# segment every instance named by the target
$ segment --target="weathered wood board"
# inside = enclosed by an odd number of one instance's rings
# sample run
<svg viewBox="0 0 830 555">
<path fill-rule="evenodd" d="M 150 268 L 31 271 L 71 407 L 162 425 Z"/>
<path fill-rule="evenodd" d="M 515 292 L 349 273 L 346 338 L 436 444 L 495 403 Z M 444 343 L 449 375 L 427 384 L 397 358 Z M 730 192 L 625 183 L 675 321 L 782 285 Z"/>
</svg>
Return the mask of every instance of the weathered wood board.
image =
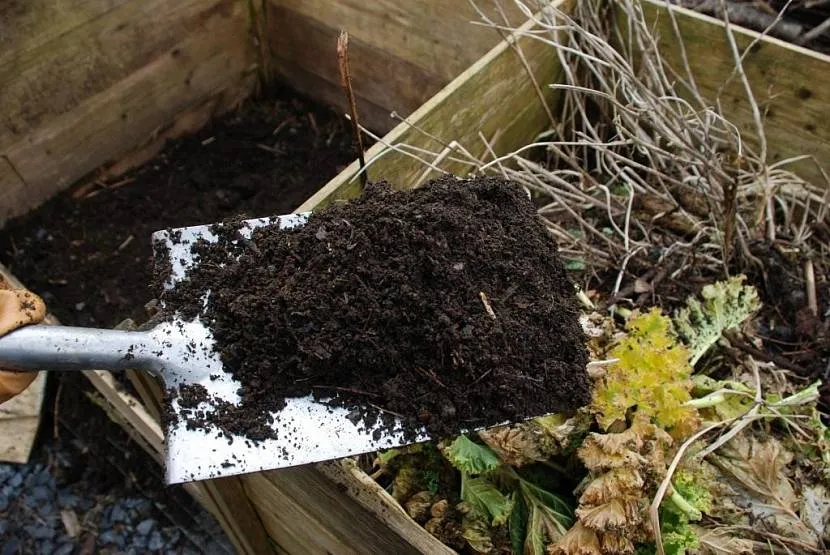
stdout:
<svg viewBox="0 0 830 555">
<path fill-rule="evenodd" d="M 366 1 L 362 0 L 267 0 L 267 15 L 272 61 L 275 73 L 300 91 L 345 111 L 346 107 L 337 67 L 336 40 L 341 28 L 349 32 L 352 79 L 362 123 L 380 133 L 385 133 L 397 124 L 388 116 L 393 110 L 406 117 L 499 42 L 501 36 L 492 29 L 470 23 L 481 19 L 468 0 L 412 0 L 404 2 L 389 0 Z M 523 20 L 513 2 L 502 2 L 508 20 L 517 24 Z M 478 2 L 481 9 L 495 20 L 502 21 L 492 2 Z"/>
<path fill-rule="evenodd" d="M 375 180 L 384 179 L 400 189 L 412 188 L 421 181 L 428 166 L 415 158 L 387 149 L 388 145 L 406 144 L 437 153 L 444 151 L 451 142 L 456 141 L 475 157 L 484 158 L 488 151 L 487 141 L 494 152 L 501 154 L 530 142 L 551 123 L 544 108 L 553 102 L 554 92 L 548 87 L 537 88 L 523 66 L 516 49 L 521 51 L 538 84 L 557 82 L 561 68 L 557 58 L 551 55 L 550 47 L 539 41 L 520 37 L 513 45 L 501 42 L 366 152 L 369 178 Z M 359 165 L 354 162 L 300 207 L 298 211 L 310 210 L 340 199 L 353 197 L 360 192 Z M 462 174 L 469 170 L 469 166 L 451 161 L 448 156 L 439 166 L 445 171 Z M 434 162 L 428 155 L 423 155 L 428 162 Z M 558 2 L 563 8 L 568 2 Z M 524 28 L 532 27 L 529 22 Z"/>
<path fill-rule="evenodd" d="M 0 225 L 9 217 L 23 213 L 96 168 L 127 153 L 170 124 L 175 117 L 243 80 L 257 59 L 249 36 L 248 3 L 238 0 L 144 0 L 51 2 L 39 0 L 0 8 L 0 91 L 0 158 L 4 159 L 0 174 Z"/>
<path fill-rule="evenodd" d="M 770 164 L 796 156 L 809 155 L 816 161 L 802 161 L 785 167 L 817 185 L 825 185 L 826 181 L 816 162 L 830 173 L 830 83 L 830 57 L 766 36 L 747 52 L 742 64 L 756 100 L 762 112 Z M 724 21 L 681 8 L 675 8 L 676 19 L 697 86 L 704 99 L 713 103 L 719 98 L 725 114 L 751 143 L 757 146 L 756 126 L 749 100 L 740 79 L 735 74 L 724 90 L 720 89 L 734 71 L 736 65 L 728 42 Z M 665 60 L 683 76 L 684 66 L 670 17 L 663 3 L 657 0 L 649 0 L 643 3 L 645 17 L 659 36 L 658 44 Z M 744 51 L 760 34 L 732 25 L 732 29 L 740 52 Z"/>
</svg>

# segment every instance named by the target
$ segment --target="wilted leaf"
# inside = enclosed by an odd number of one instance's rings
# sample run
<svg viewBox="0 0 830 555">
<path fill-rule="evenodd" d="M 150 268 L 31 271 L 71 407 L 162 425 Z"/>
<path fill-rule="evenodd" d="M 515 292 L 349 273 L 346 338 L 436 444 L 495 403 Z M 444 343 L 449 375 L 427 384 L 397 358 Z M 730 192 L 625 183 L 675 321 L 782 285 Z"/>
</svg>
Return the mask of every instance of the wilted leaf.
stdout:
<svg viewBox="0 0 830 555">
<path fill-rule="evenodd" d="M 578 519 L 586 526 L 597 531 L 607 531 L 639 525 L 642 519 L 639 510 L 639 498 L 617 498 L 603 504 L 586 508 L 580 507 L 576 512 Z"/>
<path fill-rule="evenodd" d="M 798 498 L 785 468 L 792 459 L 792 454 L 782 448 L 777 439 L 769 438 L 762 442 L 745 434 L 741 434 L 719 449 L 716 455 L 710 455 L 709 461 L 718 468 L 729 481 L 736 495 L 735 504 L 748 508 L 750 521 L 756 526 L 762 524 L 766 528 L 785 538 L 790 538 L 805 545 L 818 546 L 818 536 L 814 530 L 797 515 Z"/>
<path fill-rule="evenodd" d="M 513 497 L 504 495 L 490 482 L 483 478 L 474 478 L 462 472 L 461 499 L 469 503 L 478 516 L 496 525 L 505 523 L 513 507 Z"/>
<path fill-rule="evenodd" d="M 544 532 L 544 527 L 542 523 L 543 516 L 540 508 L 536 506 L 531 506 L 529 519 L 527 529 L 527 535 L 525 540 L 524 549 L 525 555 L 545 555 L 545 546 L 546 540 Z"/>
<path fill-rule="evenodd" d="M 530 432 L 522 427 L 511 427 L 506 426 L 479 432 L 481 439 L 491 448 L 495 451 L 505 464 L 517 467 L 544 459 L 533 437 L 531 437 Z"/>
<path fill-rule="evenodd" d="M 597 505 L 607 503 L 613 499 L 634 495 L 640 496 L 644 485 L 644 481 L 640 473 L 636 468 L 628 467 L 621 467 L 609 471 L 601 475 L 589 483 L 580 497 L 580 505 Z"/>
<path fill-rule="evenodd" d="M 696 533 L 699 543 L 699 550 L 701 555 L 751 555 L 756 552 L 753 548 L 756 542 L 734 536 L 727 528 L 720 528 L 710 529 L 697 526 L 692 526 L 693 531 Z"/>
<path fill-rule="evenodd" d="M 595 532 L 578 521 L 557 543 L 551 544 L 548 548 L 548 555 L 603 555 L 600 544 L 599 538 Z"/>
<path fill-rule="evenodd" d="M 830 499 L 827 488 L 823 485 L 817 484 L 804 487 L 801 492 L 802 498 L 802 505 L 800 513 L 802 520 L 806 522 L 812 529 L 821 535 L 830 536 Z"/>
<path fill-rule="evenodd" d="M 527 532 L 528 520 L 528 512 L 527 507 L 521 495 L 515 498 L 515 506 L 509 517 L 509 532 L 512 550 L 514 554 L 520 554 L 524 552 L 525 536 Z"/>
<path fill-rule="evenodd" d="M 378 463 L 382 466 L 386 466 L 396 457 L 402 452 L 398 449 L 390 449 L 390 450 L 378 452 L 377 457 Z"/>
<path fill-rule="evenodd" d="M 462 524 L 462 535 L 472 549 L 478 553 L 491 553 L 494 549 L 494 544 L 488 528 L 485 522 L 477 519 L 465 519 Z"/>
<path fill-rule="evenodd" d="M 738 276 L 705 286 L 701 293 L 703 303 L 693 297 L 687 299 L 687 306 L 679 311 L 674 318 L 674 324 L 679 334 L 689 347 L 690 353 L 690 364 L 694 365 L 707 350 L 719 340 L 723 332 L 741 325 L 747 319 L 753 315 L 761 306 L 757 291 L 754 287 L 742 285 L 746 276 Z"/>
<path fill-rule="evenodd" d="M 612 555 L 625 555 L 634 553 L 634 543 L 624 532 L 606 532 L 600 536 L 600 540 L 603 554 Z"/>
<path fill-rule="evenodd" d="M 573 516 L 573 511 L 569 504 L 556 495 L 545 490 L 526 480 L 520 480 L 520 490 L 529 504 L 540 503 L 550 509 L 556 516 L 557 521 L 562 525 L 566 527 L 570 526 Z"/>
<path fill-rule="evenodd" d="M 413 520 L 422 523 L 430 518 L 430 512 L 432 505 L 433 494 L 427 490 L 414 494 L 410 499 L 406 501 L 405 506 L 406 511 Z"/>
<path fill-rule="evenodd" d="M 420 476 L 420 471 L 412 465 L 405 465 L 398 469 L 392 483 L 392 495 L 399 503 L 403 502 L 421 489 L 419 484 Z"/>
<path fill-rule="evenodd" d="M 501 461 L 497 455 L 493 450 L 486 446 L 478 444 L 472 441 L 464 435 L 461 435 L 447 448 L 446 453 L 447 458 L 456 468 L 465 473 L 475 475 L 480 474 L 494 470 L 501 465 Z"/>
</svg>

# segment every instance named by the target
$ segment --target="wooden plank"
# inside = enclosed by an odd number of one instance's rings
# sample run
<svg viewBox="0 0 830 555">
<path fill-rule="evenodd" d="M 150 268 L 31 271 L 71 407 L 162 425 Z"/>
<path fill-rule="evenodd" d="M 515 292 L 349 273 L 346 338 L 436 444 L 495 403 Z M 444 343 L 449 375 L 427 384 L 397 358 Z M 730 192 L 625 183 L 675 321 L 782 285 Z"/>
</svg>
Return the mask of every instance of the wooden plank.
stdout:
<svg viewBox="0 0 830 555">
<path fill-rule="evenodd" d="M 20 394 L 0 405 L 0 461 L 21 464 L 27 463 L 37 434 L 45 391 L 45 374 L 40 374 L 28 388 Z"/>
<path fill-rule="evenodd" d="M 318 471 L 313 464 L 274 471 L 246 475 L 245 484 L 248 495 L 257 508 L 270 535 L 280 550 L 290 553 L 305 554 L 371 555 L 433 553 L 440 555 L 453 552 L 440 549 L 440 542 L 431 544 L 438 549 L 424 551 L 394 532 L 388 525 L 385 518 L 378 518 L 343 492 L 341 488 Z M 411 521 L 412 530 L 419 529 L 422 537 L 429 534 Z"/>
<path fill-rule="evenodd" d="M 743 67 L 757 101 L 765 115 L 765 126 L 770 163 L 801 155 L 811 155 L 830 172 L 830 127 L 826 123 L 830 118 L 830 57 L 769 37 L 764 37 L 744 59 Z M 736 66 L 726 38 L 725 24 L 720 20 L 675 6 L 674 11 L 696 82 L 704 98 L 714 101 L 719 89 Z M 645 0 L 643 7 L 647 20 L 659 35 L 658 43 L 663 56 L 674 69 L 684 74 L 681 53 L 664 3 L 658 0 Z M 751 108 L 740 80 L 736 77 L 720 96 L 725 114 L 753 144 L 757 135 Z M 826 183 L 815 163 L 804 161 L 788 167 L 803 178 L 819 185 Z M 741 53 L 760 34 L 733 26 L 733 31 Z"/>
<path fill-rule="evenodd" d="M 460 75 L 408 118 L 408 123 L 401 123 L 382 139 L 385 144 L 408 144 L 440 153 L 450 141 L 457 141 L 475 156 L 483 156 L 487 149 L 479 135 L 480 131 L 488 140 L 497 137 L 493 145 L 495 152 L 502 154 L 527 143 L 551 125 L 532 80 L 523 69 L 518 55 L 509 44 L 502 42 Z M 374 181 L 387 180 L 399 188 L 411 188 L 418 183 L 427 166 L 419 161 L 397 152 L 388 152 L 383 143 L 377 143 L 366 152 L 369 178 Z M 543 84 L 556 82 L 561 69 L 555 55 L 551 55 L 550 47 L 537 40 L 519 38 L 517 43 L 543 90 L 547 104 L 553 102 L 554 93 Z M 336 200 L 356 196 L 360 190 L 359 180 L 356 176 L 359 166 L 354 162 L 298 208 L 298 211 L 312 210 Z M 461 175 L 467 171 L 469 167 L 448 161 L 439 165 L 443 170 Z M 567 0 L 557 4 L 565 8 Z M 531 28 L 530 21 L 522 29 Z"/>
<path fill-rule="evenodd" d="M 0 189 L 0 207 L 4 216 L 21 214 L 101 165 L 122 155 L 163 129 L 179 114 L 203 103 L 207 99 L 239 82 L 248 73 L 253 54 L 246 39 L 248 26 L 246 8 L 240 3 L 234 3 L 229 11 L 216 13 L 201 22 L 202 28 L 189 34 L 166 53 L 106 90 L 85 100 L 69 112 L 56 117 L 5 150 L 5 154 L 17 170 L 25 185 Z"/>
<path fill-rule="evenodd" d="M 391 530 L 400 536 L 422 553 L 428 553 L 438 555 L 449 555 L 455 552 L 414 522 L 395 499 L 374 480 L 359 468 L 354 459 L 346 459 L 339 461 L 317 464 L 317 470 L 330 480 L 340 485 L 340 489 L 381 521 Z"/>
<path fill-rule="evenodd" d="M 17 171 L 5 156 L 0 156 L 0 192 L 10 190 L 20 190 L 24 188 L 25 184 Z M 16 212 L 14 207 L 5 205 L 0 201 L 0 222 L 4 221 Z"/>
<path fill-rule="evenodd" d="M 322 24 L 316 20 L 281 7 L 269 9 L 268 17 L 273 55 L 272 60 L 276 73 L 294 87 L 345 112 L 347 108 L 340 83 L 337 64 L 336 41 L 340 30 Z M 418 108 L 428 96 L 439 90 L 447 82 L 438 75 L 392 55 L 388 52 L 370 45 L 356 37 L 350 37 L 349 54 L 353 85 L 362 122 L 370 128 L 388 130 L 392 125 L 389 114 L 393 109 L 408 114 Z"/>
<path fill-rule="evenodd" d="M 479 19 L 470 3 L 451 0 L 414 0 L 410 2 L 378 1 L 368 2 L 352 0 L 336 2 L 328 0 L 270 0 L 267 14 L 273 69 L 284 80 L 303 93 L 346 111 L 336 63 L 336 38 L 341 28 L 349 31 L 352 79 L 363 124 L 380 133 L 388 132 L 397 123 L 388 117 L 392 110 L 407 116 L 498 42 L 500 37 L 494 30 L 470 24 Z M 511 3 L 506 3 L 506 12 L 515 19 L 518 11 Z M 487 11 L 493 11 L 492 4 L 488 4 Z"/>
<path fill-rule="evenodd" d="M 244 6 L 235 0 L 135 0 L 115 2 L 109 8 L 97 1 L 69 16 L 79 2 L 51 2 L 52 6 L 47 6 L 45 0 L 38 0 L 31 5 L 30 19 L 34 19 L 39 27 L 31 39 L 7 44 L 0 55 L 0 115 L 0 148 L 25 136 L 51 119 L 72 110 L 88 98 L 108 88 L 140 68 L 173 49 L 186 35 L 208 32 L 215 21 L 225 19 L 234 11 L 245 17 Z M 63 18 L 51 21 L 61 14 Z"/>
</svg>

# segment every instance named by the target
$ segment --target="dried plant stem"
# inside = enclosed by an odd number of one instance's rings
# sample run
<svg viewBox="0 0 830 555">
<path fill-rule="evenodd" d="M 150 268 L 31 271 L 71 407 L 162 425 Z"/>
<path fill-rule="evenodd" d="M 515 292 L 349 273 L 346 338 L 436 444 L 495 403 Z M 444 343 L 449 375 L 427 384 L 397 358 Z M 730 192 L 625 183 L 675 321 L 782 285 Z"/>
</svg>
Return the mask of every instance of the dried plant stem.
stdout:
<svg viewBox="0 0 830 555">
<path fill-rule="evenodd" d="M 358 115 L 356 102 L 351 82 L 351 78 L 348 53 L 348 48 L 349 36 L 347 31 L 341 30 L 337 43 L 337 50 L 338 64 L 342 86 L 346 95 L 350 113 L 350 119 L 353 129 L 358 150 L 358 155 L 361 171 L 361 181 L 363 186 L 367 184 L 368 177 L 365 170 L 366 164 L 364 157 L 364 149 Z"/>
</svg>

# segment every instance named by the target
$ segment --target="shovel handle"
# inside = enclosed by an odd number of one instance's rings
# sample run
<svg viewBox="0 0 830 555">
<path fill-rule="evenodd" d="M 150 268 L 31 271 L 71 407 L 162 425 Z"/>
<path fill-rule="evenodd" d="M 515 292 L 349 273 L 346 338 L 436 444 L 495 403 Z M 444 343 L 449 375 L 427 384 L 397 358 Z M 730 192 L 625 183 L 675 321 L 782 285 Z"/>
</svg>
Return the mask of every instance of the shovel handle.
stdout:
<svg viewBox="0 0 830 555">
<path fill-rule="evenodd" d="M 0 337 L 0 369 L 23 371 L 65 371 L 98 369 L 116 371 L 130 369 L 157 370 L 157 354 L 162 348 L 149 333 L 128 331 L 49 325 L 29 325 Z"/>
</svg>

